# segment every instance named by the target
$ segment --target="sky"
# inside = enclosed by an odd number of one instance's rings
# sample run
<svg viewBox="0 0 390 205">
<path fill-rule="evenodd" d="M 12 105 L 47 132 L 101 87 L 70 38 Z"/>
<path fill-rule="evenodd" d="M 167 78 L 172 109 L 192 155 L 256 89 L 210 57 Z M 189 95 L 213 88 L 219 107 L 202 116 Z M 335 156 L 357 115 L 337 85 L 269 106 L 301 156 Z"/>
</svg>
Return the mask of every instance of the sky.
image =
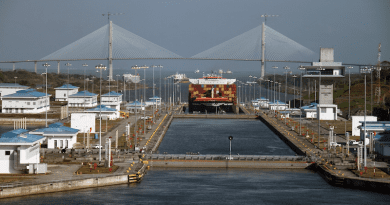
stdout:
<svg viewBox="0 0 390 205">
<path fill-rule="evenodd" d="M 256 0 L 175 0 L 168 1 L 154 0 L 68 0 L 64 1 L 54 0 L 0 0 L 0 61 L 25 60 L 35 60 L 40 59 L 83 37 L 107 24 L 108 20 L 104 13 L 124 13 L 120 15 L 115 15 L 110 17 L 113 23 L 164 48 L 184 57 L 190 57 L 237 36 L 258 26 L 265 20 L 260 15 L 266 14 L 279 16 L 267 18 L 267 25 L 282 34 L 315 52 L 319 56 L 320 47 L 327 48 L 334 48 L 335 54 L 335 61 L 347 64 L 377 64 L 378 44 L 382 44 L 381 60 L 390 61 L 390 44 L 389 40 L 390 22 L 390 0 L 293 0 L 274 0 L 270 1 Z M 178 72 L 198 69 L 202 72 L 220 69 L 229 69 L 235 72 L 247 72 L 259 75 L 261 62 L 189 60 L 124 60 L 114 62 L 114 68 L 127 69 L 134 65 L 143 65 L 162 64 L 167 71 Z M 83 63 L 89 64 L 88 70 L 93 73 L 94 65 L 100 63 L 107 64 L 107 61 L 74 61 L 72 73 L 79 71 Z M 290 66 L 295 73 L 299 64 L 287 63 L 267 63 L 266 72 L 273 73 L 271 66 L 285 67 Z M 34 63 L 18 63 L 15 67 L 33 71 Z M 3 70 L 12 69 L 12 64 L 7 63 L 0 66 Z M 56 71 L 57 64 L 52 61 L 52 72 Z M 276 73 L 283 73 L 283 69 L 278 69 Z M 63 69 L 66 62 L 60 62 Z M 355 67 L 353 72 L 357 72 L 359 68 Z M 40 62 L 39 69 L 43 68 Z"/>
</svg>

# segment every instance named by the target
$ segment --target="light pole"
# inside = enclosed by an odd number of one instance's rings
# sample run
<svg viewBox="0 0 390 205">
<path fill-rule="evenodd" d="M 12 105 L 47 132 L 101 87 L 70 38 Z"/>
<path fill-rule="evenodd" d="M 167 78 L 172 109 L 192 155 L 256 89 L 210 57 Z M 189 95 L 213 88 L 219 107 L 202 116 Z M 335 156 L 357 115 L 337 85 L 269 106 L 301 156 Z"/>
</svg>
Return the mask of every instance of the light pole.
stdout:
<svg viewBox="0 0 390 205">
<path fill-rule="evenodd" d="M 365 74 L 364 83 L 365 81 L 365 87 L 364 106 L 364 132 L 363 136 L 364 144 L 364 166 L 365 168 L 367 164 L 366 163 L 367 152 L 366 141 L 366 79 L 367 73 L 371 73 L 372 72 L 371 68 L 365 67 L 360 69 L 360 72 Z"/>
<path fill-rule="evenodd" d="M 121 75 L 116 75 L 117 79 L 117 93 L 119 92 L 118 88 L 119 90 L 119 84 L 118 77 Z"/>
<path fill-rule="evenodd" d="M 100 116 L 100 120 L 99 124 L 100 122 L 99 141 L 99 164 L 101 161 L 101 137 L 102 139 L 101 130 L 102 115 L 101 112 L 101 100 L 100 103 L 99 107 Z M 100 73 L 100 98 L 101 96 L 101 91 L 102 77 L 102 73 L 103 71 L 101 70 L 106 70 L 106 66 L 102 65 L 104 64 L 100 64 L 95 66 L 95 69 L 99 69 L 97 71 L 101 72 Z"/>
<path fill-rule="evenodd" d="M 255 88 L 257 83 L 257 79 L 256 81 L 257 77 L 255 76 L 253 76 L 254 86 L 254 100 L 256 100 L 256 90 L 255 92 L 256 89 Z"/>
<path fill-rule="evenodd" d="M 85 103 L 86 105 L 85 96 L 85 82 L 86 68 L 88 66 L 85 62 L 84 64 L 81 65 L 84 67 L 84 112 L 85 110 Z"/>
<path fill-rule="evenodd" d="M 300 109 L 302 106 L 302 77 L 303 73 L 302 72 L 306 69 L 302 66 L 300 66 L 297 68 L 301 71 L 300 80 Z M 299 131 L 300 129 L 300 135 L 301 133 L 301 126 L 302 128 L 301 123 L 302 110 L 301 109 L 300 116 L 300 127 Z"/>
<path fill-rule="evenodd" d="M 160 68 L 160 80 L 159 84 L 160 82 L 159 91 L 159 104 L 160 102 L 159 106 L 160 108 L 159 109 L 159 113 L 161 113 L 161 103 L 162 99 L 161 92 L 161 68 L 163 68 L 163 66 L 161 65 L 156 66 Z"/>
<path fill-rule="evenodd" d="M 276 66 L 271 67 L 274 69 L 274 81 L 272 82 L 276 82 L 275 75 L 275 70 L 279 67 Z M 275 93 L 276 95 L 275 87 L 275 83 L 274 86 L 274 95 L 273 93 L 274 97 L 273 95 L 273 100 L 275 103 Z"/>
<path fill-rule="evenodd" d="M 290 67 L 286 66 L 283 68 L 287 71 L 285 71 L 286 75 L 285 88 L 285 101 L 287 104 L 287 77 L 288 69 L 289 71 Z"/>
<path fill-rule="evenodd" d="M 231 142 L 233 139 L 233 137 L 231 136 L 228 137 L 230 144 L 230 155 L 229 153 L 230 157 L 229 155 L 229 160 L 233 159 L 231 157 Z"/>
<path fill-rule="evenodd" d="M 154 80 L 154 68 L 159 66 L 151 65 L 153 66 L 149 66 L 153 68 L 153 80 L 152 84 L 153 82 L 152 87 L 153 92 L 152 103 L 152 122 L 155 123 L 154 116 L 155 112 L 154 114 L 154 108 L 155 98 L 154 100 L 155 96 L 155 92 L 154 87 L 155 87 Z"/>
<path fill-rule="evenodd" d="M 134 101 L 135 107 L 135 127 L 134 131 L 136 136 L 135 137 L 135 141 L 134 145 L 135 147 L 133 148 L 136 148 L 137 144 L 136 145 L 136 140 L 138 136 L 138 132 L 136 131 L 138 131 L 137 114 L 137 102 L 136 104 L 137 96 L 137 82 L 135 82 L 135 97 Z M 135 65 L 130 68 L 135 70 L 135 76 L 137 76 L 137 70 L 139 69 L 143 69 L 150 68 L 144 65 L 145 66 L 139 66 Z M 142 103 L 141 106 L 142 108 Z"/>
<path fill-rule="evenodd" d="M 349 105 L 348 120 L 349 120 L 351 116 L 350 109 L 350 88 L 351 84 L 350 79 L 350 70 L 354 67 L 351 66 L 346 67 L 348 68 L 349 74 Z"/>
<path fill-rule="evenodd" d="M 145 86 L 146 78 L 146 73 L 145 71 L 147 67 L 142 67 L 144 70 L 144 82 L 143 89 L 144 87 L 143 92 L 144 90 L 143 94 L 143 98 L 145 99 L 143 99 L 145 104 L 144 108 L 144 126 L 143 124 L 144 128 L 143 135 L 145 136 L 146 133 L 145 126 L 146 123 L 145 122 L 146 112 L 145 114 L 146 110 L 146 103 L 145 103 L 146 101 L 146 93 L 145 89 L 146 85 Z M 141 105 L 142 107 L 142 104 Z"/>
<path fill-rule="evenodd" d="M 16 79 L 19 78 L 15 76 L 14 78 L 15 80 L 15 87 L 16 85 Z"/>
<path fill-rule="evenodd" d="M 68 77 L 67 92 L 67 117 L 69 117 L 69 82 L 70 84 L 69 75 L 69 67 L 73 65 L 69 63 L 66 63 L 65 66 L 67 66 L 68 70 Z"/>
<path fill-rule="evenodd" d="M 293 96 L 294 104 L 294 109 L 296 107 L 295 104 L 295 100 L 296 102 L 295 97 L 295 80 L 297 76 L 295 75 L 291 76 L 294 78 L 294 98 Z"/>
<path fill-rule="evenodd" d="M 42 65 L 45 67 L 46 83 L 45 90 L 46 88 L 46 94 L 45 94 L 46 96 L 45 99 L 46 97 L 45 102 L 45 126 L 48 127 L 47 116 L 47 96 L 48 98 L 47 93 L 47 67 L 51 66 L 49 65 L 51 64 L 46 63 Z"/>
</svg>

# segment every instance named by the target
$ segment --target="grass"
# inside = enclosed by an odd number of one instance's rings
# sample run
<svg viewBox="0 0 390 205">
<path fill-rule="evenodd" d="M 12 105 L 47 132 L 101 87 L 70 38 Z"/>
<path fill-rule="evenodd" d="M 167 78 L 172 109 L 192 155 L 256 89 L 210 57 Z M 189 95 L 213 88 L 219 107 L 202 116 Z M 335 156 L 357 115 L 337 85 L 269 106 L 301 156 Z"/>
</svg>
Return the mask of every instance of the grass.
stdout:
<svg viewBox="0 0 390 205">
<path fill-rule="evenodd" d="M 77 170 L 76 173 L 81 174 L 79 173 L 86 174 L 97 174 L 112 173 L 116 171 L 119 167 L 119 166 L 114 165 L 111 167 L 111 171 L 110 172 L 110 168 L 106 167 L 101 167 L 97 166 L 95 170 L 93 164 L 91 166 L 88 164 L 86 165 L 84 165 Z M 90 166 L 91 167 L 93 168 L 91 170 Z"/>
</svg>

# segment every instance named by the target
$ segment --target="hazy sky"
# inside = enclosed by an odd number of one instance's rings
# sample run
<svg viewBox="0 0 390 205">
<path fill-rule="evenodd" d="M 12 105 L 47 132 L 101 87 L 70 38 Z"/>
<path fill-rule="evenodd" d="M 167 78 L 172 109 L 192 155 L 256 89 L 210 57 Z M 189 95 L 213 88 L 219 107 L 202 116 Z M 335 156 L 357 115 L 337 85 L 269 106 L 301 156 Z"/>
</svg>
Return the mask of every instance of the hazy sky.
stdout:
<svg viewBox="0 0 390 205">
<path fill-rule="evenodd" d="M 264 19 L 259 16 L 263 14 L 274 14 L 280 16 L 267 19 L 267 25 L 318 54 L 320 47 L 333 47 L 335 51 L 335 61 L 345 63 L 376 64 L 378 43 L 382 43 L 382 55 L 381 60 L 390 60 L 390 44 L 389 40 L 390 22 L 390 0 L 274 0 L 270 1 L 252 0 L 179 0 L 171 1 L 149 0 L 63 0 L 0 0 L 0 61 L 19 60 L 33 60 L 40 59 L 81 38 L 103 26 L 108 22 L 107 17 L 101 15 L 108 12 L 125 14 L 110 18 L 115 24 L 175 53 L 185 57 L 190 57 L 243 33 L 261 24 Z M 134 60 L 132 61 L 114 61 L 114 67 L 130 67 L 136 64 L 140 65 L 163 64 L 164 68 L 178 71 L 182 69 L 193 70 L 197 68 L 208 71 L 217 68 L 236 70 L 240 69 L 260 72 L 260 62 L 209 61 L 181 60 L 175 61 L 169 60 Z M 268 72 L 272 64 L 281 67 L 288 65 L 296 69 L 297 64 L 273 63 L 267 63 Z M 33 63 L 19 63 L 17 68 L 33 69 Z M 12 64 L 0 64 L 3 69 L 12 68 Z M 104 62 L 87 62 L 91 68 L 97 63 L 108 63 Z M 74 66 L 80 66 L 83 62 L 73 62 Z M 56 67 L 56 62 L 51 63 Z"/>
</svg>

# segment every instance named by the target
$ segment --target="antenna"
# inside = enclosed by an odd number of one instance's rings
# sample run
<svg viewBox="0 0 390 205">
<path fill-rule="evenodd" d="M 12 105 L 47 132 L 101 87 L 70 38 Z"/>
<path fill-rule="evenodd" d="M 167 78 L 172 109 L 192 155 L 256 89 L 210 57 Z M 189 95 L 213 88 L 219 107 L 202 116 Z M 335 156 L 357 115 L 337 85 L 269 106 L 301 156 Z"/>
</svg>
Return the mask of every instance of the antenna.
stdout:
<svg viewBox="0 0 390 205">
<path fill-rule="evenodd" d="M 108 23 L 109 21 L 110 15 L 121 15 L 125 13 L 113 13 L 113 14 L 109 12 L 106 14 L 102 14 L 102 16 L 103 16 L 107 15 L 108 19 Z"/>
</svg>

